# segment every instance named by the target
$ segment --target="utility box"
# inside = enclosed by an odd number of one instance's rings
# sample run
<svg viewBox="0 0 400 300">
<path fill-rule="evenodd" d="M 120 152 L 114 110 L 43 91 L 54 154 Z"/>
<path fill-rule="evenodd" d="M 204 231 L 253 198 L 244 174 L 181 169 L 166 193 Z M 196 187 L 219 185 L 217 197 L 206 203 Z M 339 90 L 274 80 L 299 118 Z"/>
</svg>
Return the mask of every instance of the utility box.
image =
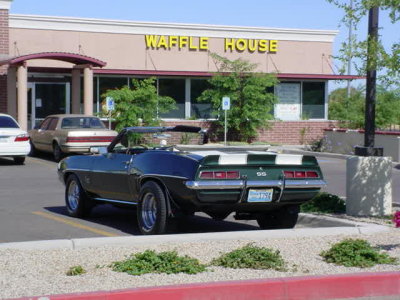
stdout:
<svg viewBox="0 0 400 300">
<path fill-rule="evenodd" d="M 352 156 L 347 159 L 346 184 L 346 214 L 356 216 L 379 216 L 390 215 L 392 212 L 392 159 L 389 157 L 370 157 Z"/>
</svg>

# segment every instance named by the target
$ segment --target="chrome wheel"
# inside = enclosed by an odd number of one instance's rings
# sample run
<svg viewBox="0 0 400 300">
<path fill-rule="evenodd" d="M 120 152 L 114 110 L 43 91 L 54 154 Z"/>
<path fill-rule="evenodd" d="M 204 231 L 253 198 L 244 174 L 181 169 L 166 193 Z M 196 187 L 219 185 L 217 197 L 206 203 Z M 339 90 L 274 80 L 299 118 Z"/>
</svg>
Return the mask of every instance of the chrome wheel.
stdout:
<svg viewBox="0 0 400 300">
<path fill-rule="evenodd" d="M 76 211 L 78 207 L 80 194 L 79 187 L 75 180 L 72 180 L 69 185 L 68 190 L 67 199 L 69 208 L 73 211 Z"/>
<path fill-rule="evenodd" d="M 142 233 L 147 235 L 156 234 L 162 234 L 166 231 L 168 214 L 167 216 L 167 201 L 163 190 L 157 182 L 151 181 L 147 181 L 141 188 L 140 196 L 140 200 L 138 204 L 137 214 L 139 229 Z"/>
<path fill-rule="evenodd" d="M 141 214 L 144 229 L 150 231 L 154 226 L 156 222 L 157 218 L 157 205 L 156 200 L 154 194 L 149 192 L 150 193 L 147 193 L 143 196 Z"/>
</svg>

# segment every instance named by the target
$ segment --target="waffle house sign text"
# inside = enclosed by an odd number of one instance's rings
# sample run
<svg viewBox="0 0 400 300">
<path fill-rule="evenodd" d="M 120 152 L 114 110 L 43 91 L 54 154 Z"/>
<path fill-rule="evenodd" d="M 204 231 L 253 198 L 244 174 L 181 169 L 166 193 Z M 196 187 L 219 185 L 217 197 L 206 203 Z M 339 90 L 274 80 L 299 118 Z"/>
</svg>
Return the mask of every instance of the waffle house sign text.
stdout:
<svg viewBox="0 0 400 300">
<path fill-rule="evenodd" d="M 209 37 L 174 36 L 158 35 L 145 35 L 146 49 L 162 49 L 169 50 L 174 48 L 179 49 L 188 49 L 194 51 L 205 51 L 209 50 Z M 245 52 L 276 53 L 278 50 L 278 40 L 253 39 L 233 38 L 224 38 L 224 48 L 225 52 Z"/>
</svg>

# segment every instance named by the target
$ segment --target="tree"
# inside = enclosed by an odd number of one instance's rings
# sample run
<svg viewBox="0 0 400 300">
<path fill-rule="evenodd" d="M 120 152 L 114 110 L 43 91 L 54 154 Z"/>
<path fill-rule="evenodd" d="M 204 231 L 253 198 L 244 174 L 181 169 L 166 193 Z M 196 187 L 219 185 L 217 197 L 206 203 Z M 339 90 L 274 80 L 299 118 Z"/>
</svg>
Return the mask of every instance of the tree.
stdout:
<svg viewBox="0 0 400 300">
<path fill-rule="evenodd" d="M 231 107 L 228 113 L 228 135 L 230 140 L 251 142 L 257 135 L 257 129 L 264 127 L 268 127 L 268 120 L 273 118 L 271 112 L 276 99 L 273 92 L 268 92 L 268 88 L 272 88 L 277 82 L 275 75 L 253 72 L 257 65 L 241 59 L 240 58 L 233 61 L 215 54 L 211 54 L 217 65 L 218 71 L 209 81 L 211 88 L 204 91 L 197 100 L 212 103 L 214 115 L 217 119 L 217 131 L 221 133 L 224 123 L 224 114 L 222 110 L 222 97 L 226 96 L 231 98 Z"/>
<path fill-rule="evenodd" d="M 400 40 L 393 43 L 389 49 L 385 49 L 380 38 L 377 41 L 368 37 L 361 39 L 353 34 L 349 44 L 349 41 L 343 42 L 338 59 L 344 62 L 348 61 L 349 56 L 359 59 L 353 63 L 359 74 L 365 75 L 367 70 L 371 70 L 375 67 L 380 74 L 379 78 L 382 84 L 397 84 L 400 80 Z M 344 10 L 345 14 L 342 20 L 343 23 L 348 24 L 352 23 L 355 30 L 364 17 L 368 15 L 370 8 L 374 7 L 378 7 L 383 11 L 388 12 L 392 25 L 400 20 L 400 0 L 353 0 L 353 5 L 351 8 L 349 0 L 326 0 Z"/>
<path fill-rule="evenodd" d="M 155 126 L 160 124 L 160 121 L 158 117 L 159 113 L 165 113 L 175 108 L 175 100 L 170 97 L 162 96 L 158 96 L 155 84 L 155 78 L 149 78 L 145 79 L 132 79 L 132 88 L 125 86 L 120 89 L 109 90 L 101 96 L 114 98 L 115 104 L 115 111 L 113 112 L 113 116 L 116 121 L 116 130 L 120 130 L 125 127 L 142 125 L 149 126 Z"/>
<path fill-rule="evenodd" d="M 356 129 L 362 128 L 364 124 L 365 108 L 365 92 L 364 88 L 361 87 L 357 88 L 352 88 L 349 99 L 346 96 L 346 89 L 342 87 L 331 92 L 329 96 L 329 119 L 340 121 L 340 127 Z M 386 90 L 380 85 L 377 90 L 376 113 L 376 126 L 383 129 L 391 127 L 393 125 L 400 125 L 400 89 L 392 90 Z"/>
</svg>

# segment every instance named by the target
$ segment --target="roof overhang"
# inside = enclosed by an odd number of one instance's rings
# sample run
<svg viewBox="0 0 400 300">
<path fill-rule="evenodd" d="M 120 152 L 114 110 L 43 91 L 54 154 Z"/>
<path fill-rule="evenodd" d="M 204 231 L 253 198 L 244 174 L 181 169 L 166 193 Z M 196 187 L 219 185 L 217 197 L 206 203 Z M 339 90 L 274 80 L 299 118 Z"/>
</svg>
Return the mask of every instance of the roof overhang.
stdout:
<svg viewBox="0 0 400 300">
<path fill-rule="evenodd" d="M 0 61 L 0 65 L 17 65 L 22 64 L 27 61 L 36 59 L 55 60 L 66 62 L 77 65 L 90 65 L 94 67 L 102 67 L 106 66 L 106 62 L 87 56 L 79 54 L 74 53 L 60 52 L 43 52 L 41 53 L 37 53 L 24 55 L 11 58 L 6 60 Z"/>
</svg>

